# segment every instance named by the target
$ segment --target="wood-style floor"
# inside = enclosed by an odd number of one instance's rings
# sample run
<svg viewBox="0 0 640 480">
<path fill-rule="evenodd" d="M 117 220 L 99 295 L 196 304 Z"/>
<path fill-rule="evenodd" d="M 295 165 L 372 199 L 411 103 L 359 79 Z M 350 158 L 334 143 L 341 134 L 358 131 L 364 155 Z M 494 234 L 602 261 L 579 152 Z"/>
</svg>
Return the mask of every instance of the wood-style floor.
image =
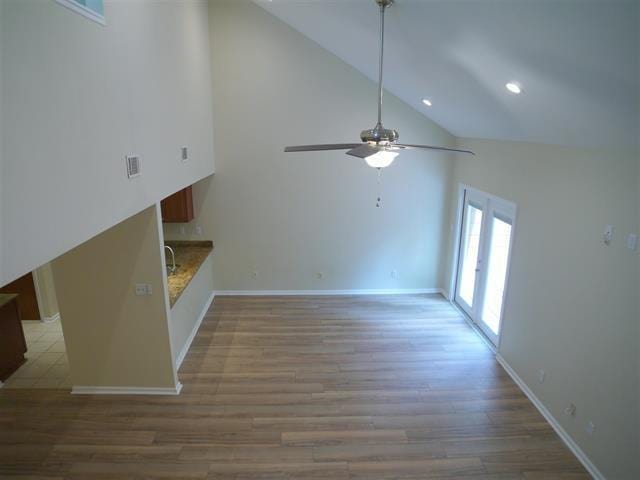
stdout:
<svg viewBox="0 0 640 480">
<path fill-rule="evenodd" d="M 538 412 L 498 364 L 489 350 L 448 303 L 439 296 L 375 296 L 367 297 L 234 297 L 218 298 L 206 318 L 180 371 L 183 394 L 171 397 L 84 397 L 53 390 L 0 390 L 0 477 L 80 479 L 204 478 L 211 479 L 321 479 L 326 480 L 357 479 L 577 479 L 590 478 Z"/>
</svg>

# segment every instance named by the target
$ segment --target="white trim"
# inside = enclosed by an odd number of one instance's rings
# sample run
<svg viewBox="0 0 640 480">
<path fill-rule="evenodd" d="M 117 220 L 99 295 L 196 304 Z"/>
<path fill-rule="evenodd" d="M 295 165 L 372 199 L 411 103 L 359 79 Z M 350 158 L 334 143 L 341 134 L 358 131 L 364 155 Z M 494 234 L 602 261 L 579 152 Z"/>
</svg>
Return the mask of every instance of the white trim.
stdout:
<svg viewBox="0 0 640 480">
<path fill-rule="evenodd" d="M 454 309 L 460 313 L 463 319 L 480 338 L 491 351 L 495 354 L 497 354 L 497 350 L 496 346 L 487 337 L 484 333 L 482 329 L 479 328 L 468 315 L 456 302 L 451 299 L 448 299 L 450 304 Z"/>
<path fill-rule="evenodd" d="M 605 477 L 591 461 L 585 453 L 564 429 L 544 405 L 530 389 L 527 385 L 518 375 L 502 356 L 498 353 L 495 358 L 510 376 L 553 428 L 558 435 L 591 475 L 597 480 L 605 480 Z"/>
<path fill-rule="evenodd" d="M 221 296 L 339 296 L 362 295 L 392 295 L 415 294 L 443 294 L 442 288 L 429 288 L 427 289 L 367 289 L 345 290 L 236 290 L 216 291 L 214 295 Z"/>
<path fill-rule="evenodd" d="M 40 321 L 45 321 L 45 317 L 43 314 L 43 309 L 42 307 L 43 303 L 41 291 L 39 283 L 39 276 L 35 270 L 31 272 L 31 273 L 34 286 L 35 294 L 38 307 L 38 311 L 40 319 Z"/>
<path fill-rule="evenodd" d="M 77 3 L 73 0 L 54 0 L 59 4 L 91 20 L 104 26 L 106 23 L 105 17 L 82 5 Z"/>
<path fill-rule="evenodd" d="M 100 386 L 96 387 L 86 386 L 73 386 L 71 392 L 72 394 L 85 395 L 179 395 L 182 388 L 182 384 L 178 382 L 175 387 L 158 388 L 154 387 L 104 387 Z"/>
<path fill-rule="evenodd" d="M 43 319 L 41 321 L 44 323 L 51 323 L 57 321 L 59 321 L 61 317 L 59 312 L 49 317 L 43 317 Z"/>
<path fill-rule="evenodd" d="M 195 324 L 191 332 L 177 358 L 175 361 L 175 369 L 178 370 L 183 362 L 205 316 L 214 300 L 216 293 L 217 292 L 213 291 L 208 299 Z"/>
</svg>

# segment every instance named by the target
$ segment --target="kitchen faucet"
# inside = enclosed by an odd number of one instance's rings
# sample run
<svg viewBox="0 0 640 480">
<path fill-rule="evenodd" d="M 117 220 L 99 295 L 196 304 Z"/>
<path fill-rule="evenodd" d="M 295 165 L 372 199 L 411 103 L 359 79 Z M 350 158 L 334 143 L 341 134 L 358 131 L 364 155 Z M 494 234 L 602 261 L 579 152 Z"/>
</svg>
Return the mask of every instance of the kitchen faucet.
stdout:
<svg viewBox="0 0 640 480">
<path fill-rule="evenodd" d="M 171 254 L 172 260 L 172 266 L 167 266 L 167 270 L 170 275 L 175 273 L 176 269 L 175 254 L 174 250 L 169 246 L 165 244 L 164 248 L 169 250 Z"/>
</svg>

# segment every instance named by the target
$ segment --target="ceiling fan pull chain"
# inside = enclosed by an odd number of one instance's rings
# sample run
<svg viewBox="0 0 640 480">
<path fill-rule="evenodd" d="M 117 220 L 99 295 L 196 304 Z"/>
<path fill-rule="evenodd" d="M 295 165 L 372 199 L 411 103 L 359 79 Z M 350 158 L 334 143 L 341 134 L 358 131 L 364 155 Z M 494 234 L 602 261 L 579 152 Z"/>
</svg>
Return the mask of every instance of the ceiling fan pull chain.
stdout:
<svg viewBox="0 0 640 480">
<path fill-rule="evenodd" d="M 381 168 L 377 168 L 378 171 L 377 176 L 378 194 L 376 203 L 376 207 L 380 209 L 381 201 L 381 178 L 382 170 Z"/>
</svg>

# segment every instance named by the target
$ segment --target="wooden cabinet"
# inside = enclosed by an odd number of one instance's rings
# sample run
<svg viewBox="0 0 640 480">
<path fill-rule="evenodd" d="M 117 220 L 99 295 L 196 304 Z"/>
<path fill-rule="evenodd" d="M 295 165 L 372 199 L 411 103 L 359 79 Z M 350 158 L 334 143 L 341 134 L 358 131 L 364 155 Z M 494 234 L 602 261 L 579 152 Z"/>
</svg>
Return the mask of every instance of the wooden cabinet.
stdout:
<svg viewBox="0 0 640 480">
<path fill-rule="evenodd" d="M 193 220 L 195 215 L 194 211 L 193 202 L 192 186 L 189 186 L 164 199 L 161 203 L 162 221 L 165 223 L 187 223 Z"/>
<path fill-rule="evenodd" d="M 17 299 L 17 295 L 0 294 L 0 381 L 4 381 L 22 365 L 26 360 L 24 356 L 27 348 L 21 321 Z"/>
<path fill-rule="evenodd" d="M 26 320 L 40 320 L 41 318 L 33 276 L 30 272 L 22 277 L 7 285 L 1 288 L 0 289 L 0 294 L 4 293 L 9 294 L 18 294 L 18 301 L 17 299 L 21 319 Z"/>
</svg>

